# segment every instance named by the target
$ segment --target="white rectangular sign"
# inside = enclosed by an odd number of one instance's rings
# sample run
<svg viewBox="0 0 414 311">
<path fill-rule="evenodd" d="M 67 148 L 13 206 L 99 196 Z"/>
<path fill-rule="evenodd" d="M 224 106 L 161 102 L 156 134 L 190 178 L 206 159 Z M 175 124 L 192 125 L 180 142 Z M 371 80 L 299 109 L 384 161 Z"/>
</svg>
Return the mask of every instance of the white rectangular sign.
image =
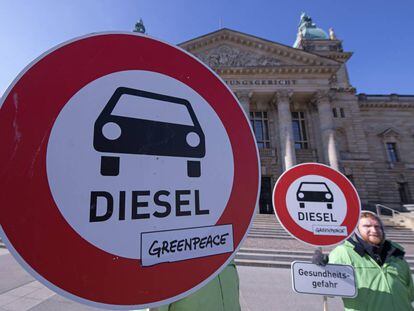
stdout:
<svg viewBox="0 0 414 311">
<path fill-rule="evenodd" d="M 210 226 L 153 232 L 146 232 L 141 234 L 141 266 L 152 266 L 160 263 L 181 261 L 183 260 L 210 256 L 234 251 L 233 240 L 233 234 L 232 225 L 227 225 Z"/>
<path fill-rule="evenodd" d="M 322 225 L 314 225 L 313 227 L 312 225 L 313 233 L 316 235 L 324 235 L 343 236 L 348 236 L 347 228 L 346 226 L 342 226 Z"/>
<path fill-rule="evenodd" d="M 352 266 L 347 265 L 329 264 L 325 266 L 321 266 L 307 262 L 294 261 L 291 268 L 292 274 L 292 282 L 293 290 L 298 293 L 313 294 L 332 296 L 351 297 L 355 297 L 357 293 L 354 270 Z"/>
</svg>

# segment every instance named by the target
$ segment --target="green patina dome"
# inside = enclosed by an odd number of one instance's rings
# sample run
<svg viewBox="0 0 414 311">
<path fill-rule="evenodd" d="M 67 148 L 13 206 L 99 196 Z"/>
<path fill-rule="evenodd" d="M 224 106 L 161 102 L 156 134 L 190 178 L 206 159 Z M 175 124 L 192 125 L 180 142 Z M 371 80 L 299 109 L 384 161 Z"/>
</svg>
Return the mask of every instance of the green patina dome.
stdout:
<svg viewBox="0 0 414 311">
<path fill-rule="evenodd" d="M 328 36 L 325 31 L 319 28 L 304 28 L 306 29 L 302 30 L 302 37 L 306 39 L 328 39 Z"/>
<path fill-rule="evenodd" d="M 299 43 L 300 39 L 317 40 L 324 40 L 329 39 L 328 35 L 325 31 L 320 28 L 317 27 L 315 23 L 312 22 L 312 18 L 307 15 L 304 13 L 302 13 L 300 23 L 298 29 L 298 33 L 299 31 L 298 37 L 293 47 L 297 47 Z"/>
</svg>

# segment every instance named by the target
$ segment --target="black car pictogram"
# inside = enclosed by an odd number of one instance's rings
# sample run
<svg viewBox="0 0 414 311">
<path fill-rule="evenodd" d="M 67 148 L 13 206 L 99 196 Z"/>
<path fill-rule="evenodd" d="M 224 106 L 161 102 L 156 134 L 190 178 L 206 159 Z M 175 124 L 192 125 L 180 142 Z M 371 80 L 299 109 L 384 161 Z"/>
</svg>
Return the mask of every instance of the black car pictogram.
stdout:
<svg viewBox="0 0 414 311">
<path fill-rule="evenodd" d="M 198 159 L 205 157 L 205 137 L 189 101 L 185 99 L 124 87 L 119 87 L 115 91 L 95 122 L 93 144 L 96 151 L 111 154 L 107 156 L 101 156 L 101 176 L 115 176 L 119 175 L 120 157 L 112 154 L 134 154 L 179 157 Z M 187 160 L 187 176 L 192 177 L 201 177 L 201 165 L 199 160 Z M 122 105 L 127 105 L 137 111 L 144 111 L 143 107 L 146 106 L 144 115 L 133 116 L 129 113 L 118 113 Z M 176 114 L 183 116 L 188 121 L 183 124 L 173 119 Z M 113 132 L 107 133 L 105 128 L 111 128 Z M 159 115 L 164 113 L 164 119 L 159 120 Z M 169 114 L 164 111 L 172 111 L 177 113 Z M 157 107 L 157 112 L 151 111 Z"/>
<path fill-rule="evenodd" d="M 297 200 L 301 209 L 305 207 L 305 202 L 314 202 L 327 203 L 327 208 L 332 210 L 332 204 L 334 200 L 332 193 L 326 183 L 322 182 L 301 182 L 296 194 Z"/>
</svg>

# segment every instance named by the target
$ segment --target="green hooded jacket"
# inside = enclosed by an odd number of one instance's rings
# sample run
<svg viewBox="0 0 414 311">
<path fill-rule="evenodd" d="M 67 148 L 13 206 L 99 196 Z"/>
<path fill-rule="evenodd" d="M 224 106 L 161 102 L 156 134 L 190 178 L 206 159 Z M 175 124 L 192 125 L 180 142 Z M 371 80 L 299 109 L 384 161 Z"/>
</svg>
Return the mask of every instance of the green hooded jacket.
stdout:
<svg viewBox="0 0 414 311">
<path fill-rule="evenodd" d="M 219 311 L 240 311 L 239 294 L 239 280 L 235 264 L 234 264 L 233 260 L 220 274 L 196 292 L 178 301 L 162 307 L 158 308 L 159 311 Z"/>
<path fill-rule="evenodd" d="M 329 263 L 342 264 L 350 265 L 354 267 L 358 293 L 355 298 L 343 298 L 345 310 L 354 310 L 397 311 L 413 310 L 411 303 L 414 299 L 414 291 L 413 282 L 410 269 L 408 264 L 401 256 L 389 256 L 381 267 L 366 253 L 358 253 L 352 243 L 346 241 L 345 243 L 335 248 L 329 255 Z M 398 244 L 391 242 L 392 246 L 403 255 L 403 248 Z"/>
</svg>

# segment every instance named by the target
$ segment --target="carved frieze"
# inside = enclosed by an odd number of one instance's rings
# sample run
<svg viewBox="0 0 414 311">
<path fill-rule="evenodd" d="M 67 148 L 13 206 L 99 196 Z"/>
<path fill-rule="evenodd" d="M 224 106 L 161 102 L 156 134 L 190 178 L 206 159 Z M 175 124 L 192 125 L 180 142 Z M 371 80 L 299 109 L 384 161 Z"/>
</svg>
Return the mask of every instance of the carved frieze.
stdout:
<svg viewBox="0 0 414 311">
<path fill-rule="evenodd" d="M 283 63 L 281 61 L 273 57 L 265 55 L 255 54 L 248 51 L 244 51 L 228 45 L 224 44 L 215 48 L 202 53 L 195 53 L 195 56 L 208 65 L 213 68 L 224 67 L 268 67 L 281 65 Z"/>
</svg>

